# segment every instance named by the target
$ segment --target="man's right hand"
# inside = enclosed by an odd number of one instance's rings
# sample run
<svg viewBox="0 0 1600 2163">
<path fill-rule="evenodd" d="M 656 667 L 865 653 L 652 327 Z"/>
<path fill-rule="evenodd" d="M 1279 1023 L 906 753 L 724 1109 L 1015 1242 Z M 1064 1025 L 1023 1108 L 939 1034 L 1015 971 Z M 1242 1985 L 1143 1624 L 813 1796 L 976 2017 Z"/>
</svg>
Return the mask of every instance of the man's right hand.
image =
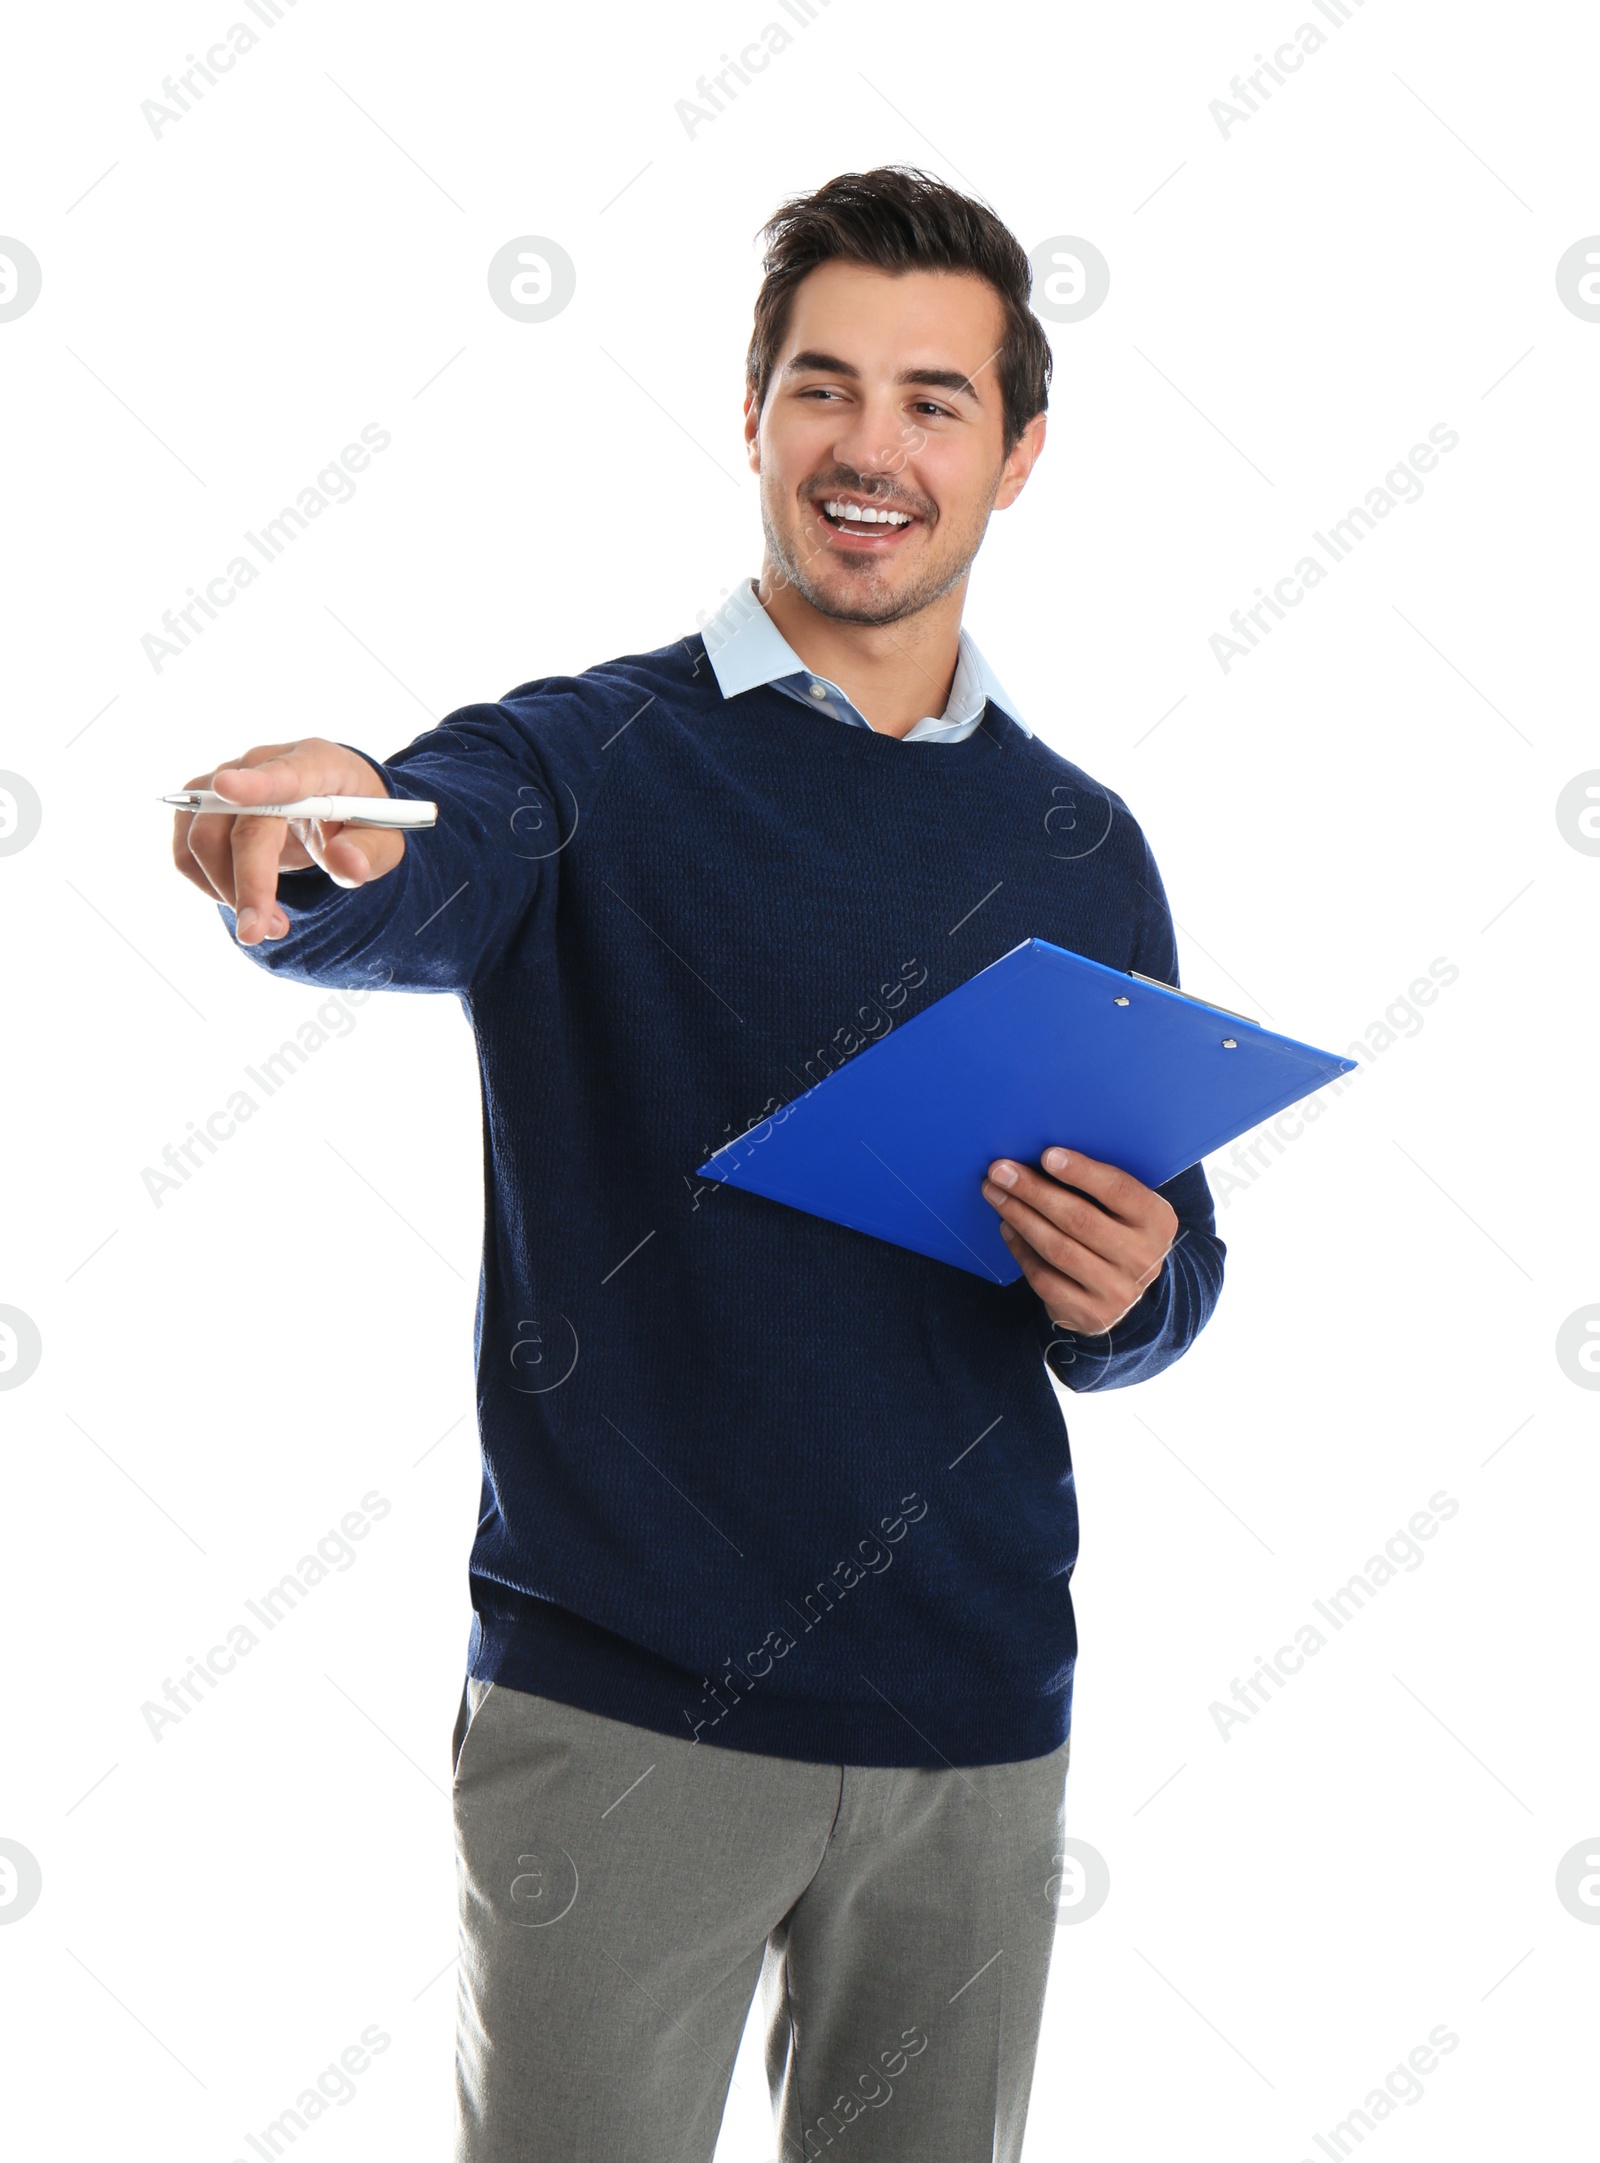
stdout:
<svg viewBox="0 0 1600 2163">
<path fill-rule="evenodd" d="M 404 855 L 405 837 L 402 831 L 357 827 L 341 822 L 179 811 L 175 814 L 173 848 L 175 867 L 203 892 L 235 909 L 238 941 L 249 945 L 286 935 L 289 921 L 276 900 L 278 873 L 318 865 L 341 886 L 357 887 L 392 870 Z M 185 782 L 187 788 L 208 788 L 242 805 L 294 801 L 315 795 L 388 795 L 381 776 L 367 761 L 339 744 L 318 738 L 253 748 L 238 760 Z"/>
</svg>

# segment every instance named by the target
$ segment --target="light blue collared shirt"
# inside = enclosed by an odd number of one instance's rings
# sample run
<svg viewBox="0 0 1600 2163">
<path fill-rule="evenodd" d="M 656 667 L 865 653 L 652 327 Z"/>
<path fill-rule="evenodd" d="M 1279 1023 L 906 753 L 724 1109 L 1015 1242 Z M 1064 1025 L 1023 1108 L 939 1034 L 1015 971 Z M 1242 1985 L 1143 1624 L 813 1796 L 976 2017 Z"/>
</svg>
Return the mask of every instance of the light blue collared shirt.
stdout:
<svg viewBox="0 0 1600 2163">
<path fill-rule="evenodd" d="M 766 611 L 753 578 L 738 586 L 702 629 L 706 651 L 723 697 L 731 698 L 758 686 L 774 687 L 846 724 L 871 729 L 871 725 L 836 684 L 806 668 Z M 1028 736 L 1032 732 L 964 629 L 958 634 L 958 662 L 943 715 L 920 717 L 900 740 L 952 743 L 964 740 L 980 725 L 986 702 L 992 700 Z"/>
</svg>

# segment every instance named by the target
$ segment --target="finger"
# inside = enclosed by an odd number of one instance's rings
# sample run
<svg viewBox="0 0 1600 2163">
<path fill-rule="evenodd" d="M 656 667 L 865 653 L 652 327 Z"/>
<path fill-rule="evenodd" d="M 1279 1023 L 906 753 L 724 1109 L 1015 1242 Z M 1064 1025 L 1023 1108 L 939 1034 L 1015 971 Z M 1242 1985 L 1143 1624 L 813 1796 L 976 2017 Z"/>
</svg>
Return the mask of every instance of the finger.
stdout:
<svg viewBox="0 0 1600 2163">
<path fill-rule="evenodd" d="M 1050 1267 L 1071 1280 L 1094 1299 L 1114 1299 L 1119 1286 L 1131 1280 L 1131 1271 L 1094 1251 L 1026 1203 L 1009 1196 L 986 1193 L 986 1197 L 998 1205 L 1003 1220 Z"/>
<path fill-rule="evenodd" d="M 236 909 L 236 932 L 243 944 L 286 934 L 289 921 L 275 900 L 278 871 L 318 864 L 341 886 L 353 887 L 400 861 L 404 835 L 373 829 L 374 848 L 366 845 L 366 829 L 351 829 L 341 822 L 287 821 L 263 815 L 194 814 L 185 835 L 188 849 L 220 899 Z M 319 794 L 387 795 L 381 778 L 368 762 L 344 747 L 319 738 L 256 746 L 234 762 L 219 767 L 203 781 L 218 794 L 244 806 L 282 802 Z"/>
<path fill-rule="evenodd" d="M 216 898 L 231 907 L 235 903 L 230 833 L 237 822 L 230 816 L 211 814 L 179 814 L 184 826 L 183 838 L 191 861 L 198 869 L 202 880 Z"/>
<path fill-rule="evenodd" d="M 1010 1226 L 1001 1226 L 1009 1250 L 1021 1269 L 1025 1280 L 1044 1305 L 1051 1320 L 1058 1325 L 1092 1334 L 1100 1333 L 1098 1313 L 1091 1294 L 1072 1277 L 1052 1267 Z"/>
<path fill-rule="evenodd" d="M 236 821 L 227 813 L 197 813 L 181 810 L 174 817 L 173 852 L 177 870 L 209 897 L 233 906 L 235 897 L 230 834 Z M 210 771 L 190 777 L 184 788 L 210 788 L 214 777 Z"/>
<path fill-rule="evenodd" d="M 189 850 L 186 830 L 175 835 L 173 852 L 175 868 L 209 900 L 217 900 L 221 898 L 207 875 Z"/>
<path fill-rule="evenodd" d="M 1048 1265 L 1011 1226 L 1002 1225 L 1002 1235 L 1030 1285 L 1043 1302 L 1053 1323 L 1091 1335 L 1104 1335 L 1131 1312 L 1160 1271 L 1161 1264 L 1143 1273 L 1134 1283 L 1120 1282 L 1109 1295 L 1094 1294 L 1075 1278 Z"/>
<path fill-rule="evenodd" d="M 998 1206 L 1008 1198 L 1024 1206 L 1110 1262 L 1130 1268 L 1137 1265 L 1149 1242 L 1149 1228 L 1124 1222 L 1056 1180 L 1009 1159 L 999 1159 L 991 1168 L 991 1176 L 984 1183 L 985 1197 Z"/>
<path fill-rule="evenodd" d="M 294 801 L 306 796 L 325 794 L 387 795 L 382 779 L 368 761 L 341 745 L 314 737 L 292 743 L 258 746 L 235 764 L 216 768 L 211 784 L 217 793 L 241 804 L 263 804 Z"/>
<path fill-rule="evenodd" d="M 350 780 L 350 753 L 316 738 L 255 747 L 237 760 L 217 766 L 208 783 L 218 794 L 242 805 L 293 801 L 307 795 L 345 792 L 339 784 Z"/>
<path fill-rule="evenodd" d="M 211 785 L 240 804 L 285 802 L 320 794 L 388 795 L 380 777 L 367 761 L 342 746 L 320 739 L 306 739 L 290 744 L 258 746 L 234 766 L 217 768 Z M 394 868 L 404 853 L 404 834 L 398 830 L 352 827 L 343 822 L 296 820 L 281 848 L 284 868 L 301 868 L 302 861 L 316 864 L 340 885 L 350 889 Z"/>
<path fill-rule="evenodd" d="M 399 830 L 354 827 L 342 822 L 312 820 L 290 822 L 310 857 L 342 887 L 355 887 L 394 868 L 404 853 L 405 835 Z"/>
<path fill-rule="evenodd" d="M 190 836 L 195 814 L 179 810 L 174 815 L 172 850 L 175 869 L 210 898 L 219 898 L 210 880 L 191 849 Z M 185 788 L 206 785 L 196 778 L 184 784 Z"/>
<path fill-rule="evenodd" d="M 212 815 L 195 816 L 184 841 L 190 859 L 188 866 L 180 862 L 179 869 L 209 898 L 236 909 L 236 932 L 245 944 L 257 943 L 261 937 L 278 938 L 287 934 L 288 918 L 273 901 L 262 916 L 239 922 L 232 834 L 245 827 L 259 827 L 269 822 L 258 819 L 235 819 Z"/>
<path fill-rule="evenodd" d="M 235 778 L 242 771 L 255 769 L 286 754 L 293 754 L 299 748 L 295 742 L 255 747 L 238 760 L 218 768 L 205 778 L 205 786 L 214 787 L 216 773 L 226 774 L 230 779 L 223 792 L 237 802 L 286 801 L 293 799 L 270 793 L 264 796 L 242 793 Z M 291 822 L 280 853 L 279 869 L 303 869 L 313 861 L 305 845 L 303 821 Z"/>
<path fill-rule="evenodd" d="M 1042 1169 L 1057 1180 L 1070 1180 L 1116 1217 L 1131 1225 L 1149 1222 L 1149 1199 L 1162 1200 L 1153 1190 L 1119 1167 L 1097 1160 L 1079 1151 L 1057 1146 L 1046 1149 L 1041 1159 Z"/>
<path fill-rule="evenodd" d="M 190 837 L 196 814 L 179 809 L 174 815 L 173 836 L 173 860 L 178 872 L 209 896 L 216 898 L 214 887 L 191 849 Z M 209 786 L 211 778 L 208 774 L 190 777 L 183 785 L 186 790 Z"/>
<path fill-rule="evenodd" d="M 228 843 L 236 914 L 236 934 L 243 944 L 257 943 L 282 913 L 276 906 L 277 877 L 288 824 L 287 820 L 263 816 L 246 816 L 233 819 Z"/>
</svg>

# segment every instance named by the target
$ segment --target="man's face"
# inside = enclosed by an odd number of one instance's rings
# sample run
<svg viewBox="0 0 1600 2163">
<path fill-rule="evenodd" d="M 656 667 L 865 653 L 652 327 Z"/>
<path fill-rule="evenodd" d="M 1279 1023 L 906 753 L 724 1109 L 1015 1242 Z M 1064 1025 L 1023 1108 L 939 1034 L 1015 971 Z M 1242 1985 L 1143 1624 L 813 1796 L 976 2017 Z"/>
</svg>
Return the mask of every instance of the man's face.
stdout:
<svg viewBox="0 0 1600 2163">
<path fill-rule="evenodd" d="M 1003 452 L 1003 405 L 996 362 L 1005 319 L 999 297 L 985 281 L 966 273 L 888 272 L 835 260 L 810 272 L 795 290 L 788 329 L 759 415 L 747 397 L 745 435 L 761 485 L 762 519 L 769 559 L 820 614 L 862 624 L 892 623 L 936 601 L 964 578 L 982 540 L 990 511 L 1013 501 L 1043 443 L 1044 417 L 1036 416 L 1008 458 Z M 878 512 L 872 521 L 849 518 L 851 508 Z"/>
</svg>

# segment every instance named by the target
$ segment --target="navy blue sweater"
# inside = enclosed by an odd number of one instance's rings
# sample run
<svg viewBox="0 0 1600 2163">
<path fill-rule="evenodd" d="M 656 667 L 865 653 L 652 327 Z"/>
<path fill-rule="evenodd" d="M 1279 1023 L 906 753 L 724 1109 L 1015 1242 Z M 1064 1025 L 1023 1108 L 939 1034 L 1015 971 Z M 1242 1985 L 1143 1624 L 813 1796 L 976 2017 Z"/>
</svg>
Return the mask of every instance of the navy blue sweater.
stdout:
<svg viewBox="0 0 1600 2163">
<path fill-rule="evenodd" d="M 486 1230 L 474 1341 L 484 1486 L 470 1577 L 469 1673 L 688 1739 L 811 1760 L 897 1765 L 975 1764 L 1042 1755 L 1067 1736 L 1077 1641 L 1069 1584 L 1079 1541 L 1071 1455 L 1051 1372 L 1073 1392 L 1128 1386 L 1181 1356 L 1216 1304 L 1225 1253 L 1198 1165 L 1164 1186 L 1182 1227 L 1160 1275 L 1124 1320 L 1100 1337 L 1057 1329 L 1025 1279 L 1003 1286 L 694 1174 L 709 1154 L 1030 935 L 1176 984 L 1172 923 L 1152 852 L 1122 799 L 1020 729 L 994 703 L 967 741 L 919 744 L 844 726 L 766 686 L 724 700 L 697 636 L 459 709 L 379 767 L 392 794 L 438 801 L 439 826 L 412 836 L 394 873 L 351 891 L 314 869 L 280 878 L 289 935 L 244 950 L 271 972 L 326 986 L 376 985 L 459 996 L 478 1042 L 484 1115 Z"/>
</svg>

